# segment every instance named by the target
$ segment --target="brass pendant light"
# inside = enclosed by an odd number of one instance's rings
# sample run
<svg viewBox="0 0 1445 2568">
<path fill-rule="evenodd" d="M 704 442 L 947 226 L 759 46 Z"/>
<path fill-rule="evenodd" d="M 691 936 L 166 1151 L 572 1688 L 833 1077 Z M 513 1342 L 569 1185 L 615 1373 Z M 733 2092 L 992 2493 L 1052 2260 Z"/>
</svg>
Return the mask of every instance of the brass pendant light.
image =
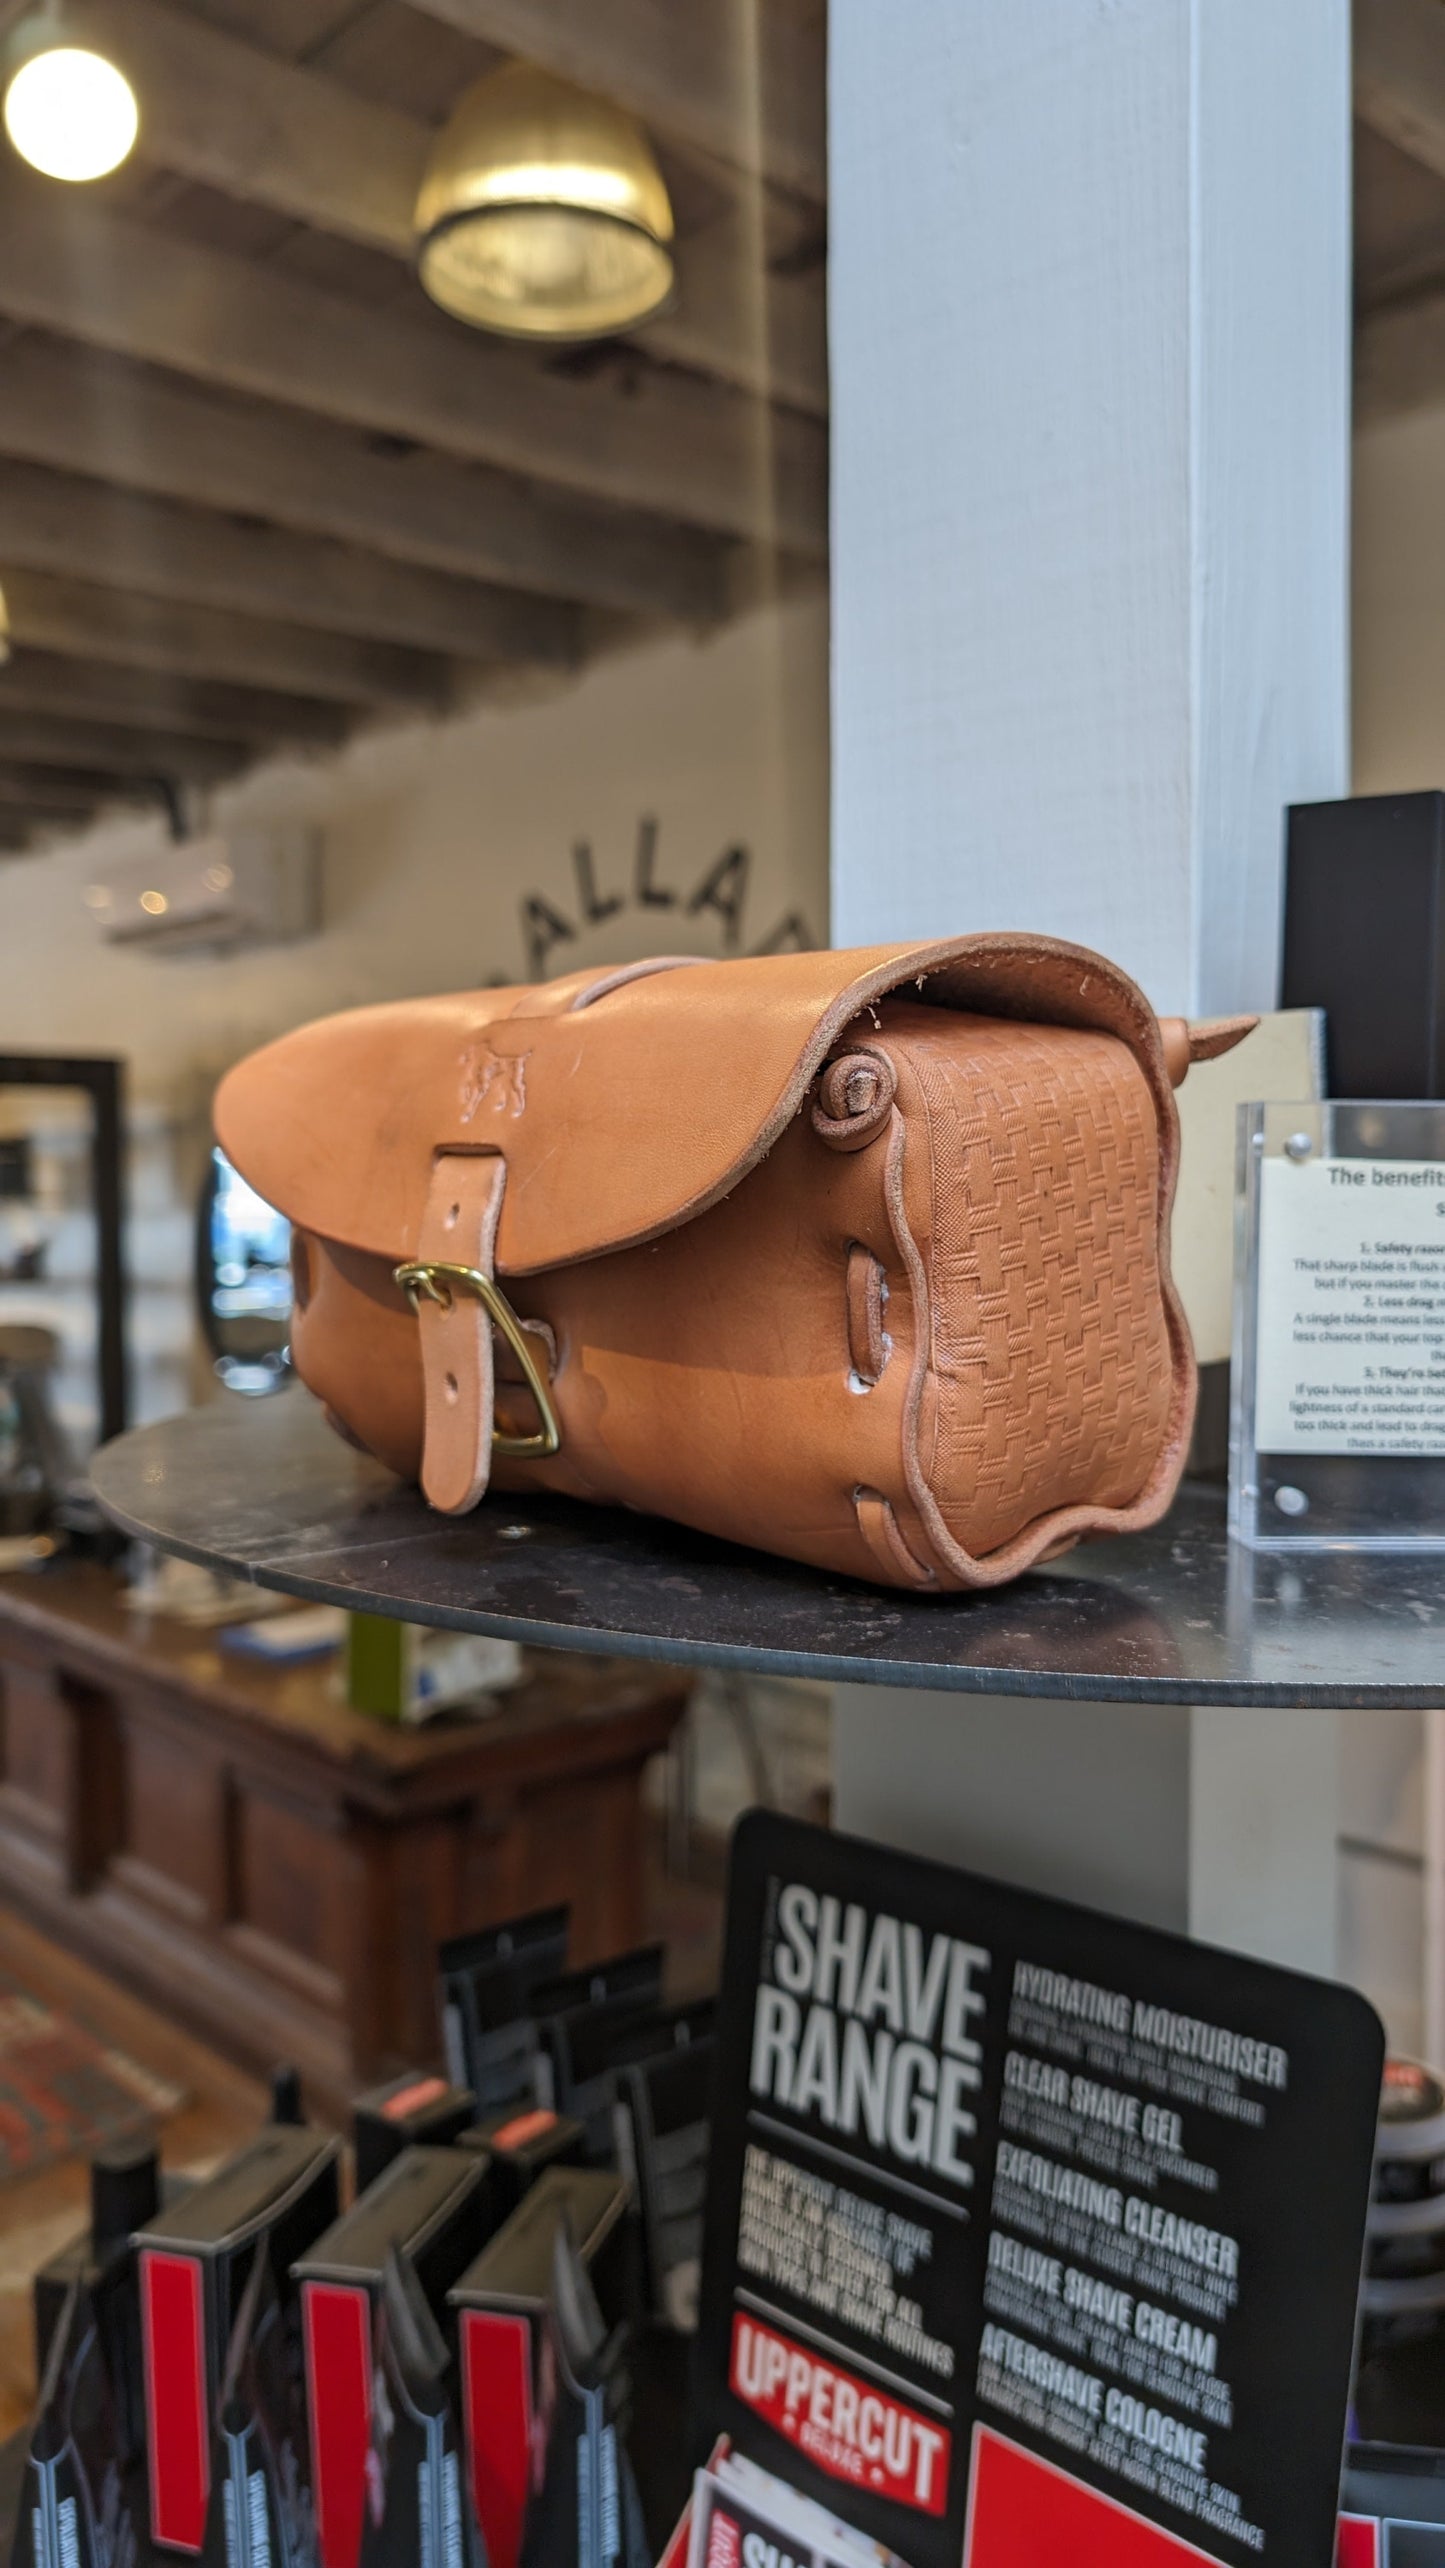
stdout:
<svg viewBox="0 0 1445 2568">
<path fill-rule="evenodd" d="M 511 64 L 467 89 L 437 140 L 418 197 L 415 216 L 419 276 L 426 291 L 441 307 L 467 323 L 507 335 L 551 341 L 586 340 L 627 330 L 659 311 L 671 293 L 673 219 L 668 194 L 649 142 L 637 122 L 612 104 L 524 64 Z"/>
</svg>

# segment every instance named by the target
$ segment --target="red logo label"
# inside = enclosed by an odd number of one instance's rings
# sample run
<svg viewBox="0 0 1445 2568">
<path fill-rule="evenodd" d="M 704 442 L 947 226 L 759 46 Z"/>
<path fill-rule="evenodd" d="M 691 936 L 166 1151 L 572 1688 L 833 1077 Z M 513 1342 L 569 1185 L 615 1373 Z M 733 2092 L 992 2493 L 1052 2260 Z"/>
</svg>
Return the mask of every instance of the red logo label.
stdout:
<svg viewBox="0 0 1445 2568">
<path fill-rule="evenodd" d="M 708 2528 L 706 2568 L 738 2568 L 741 2549 L 738 2522 L 716 2504 Z"/>
<path fill-rule="evenodd" d="M 753 2319 L 739 2314 L 734 2318 L 729 2381 L 732 2392 L 819 2469 L 858 2488 L 878 2493 L 928 2515 L 941 2516 L 946 2509 L 952 2437 L 946 2428 L 893 2399 L 887 2393 Z"/>
</svg>

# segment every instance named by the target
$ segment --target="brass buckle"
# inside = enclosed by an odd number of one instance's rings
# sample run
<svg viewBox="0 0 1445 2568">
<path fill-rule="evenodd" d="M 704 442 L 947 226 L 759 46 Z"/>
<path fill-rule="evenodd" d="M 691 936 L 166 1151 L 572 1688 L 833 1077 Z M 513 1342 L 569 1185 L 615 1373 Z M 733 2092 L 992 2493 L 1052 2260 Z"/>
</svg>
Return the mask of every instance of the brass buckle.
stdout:
<svg viewBox="0 0 1445 2568">
<path fill-rule="evenodd" d="M 543 1423 L 540 1432 L 526 1436 L 507 1435 L 493 1428 L 493 1451 L 509 1457 L 547 1458 L 560 1451 L 561 1430 L 547 1385 L 535 1359 L 520 1320 L 491 1276 L 479 1269 L 443 1262 L 405 1262 L 394 1269 L 394 1280 L 404 1291 L 418 1316 L 423 1299 L 449 1310 L 458 1291 L 478 1298 L 516 1356 Z"/>
</svg>

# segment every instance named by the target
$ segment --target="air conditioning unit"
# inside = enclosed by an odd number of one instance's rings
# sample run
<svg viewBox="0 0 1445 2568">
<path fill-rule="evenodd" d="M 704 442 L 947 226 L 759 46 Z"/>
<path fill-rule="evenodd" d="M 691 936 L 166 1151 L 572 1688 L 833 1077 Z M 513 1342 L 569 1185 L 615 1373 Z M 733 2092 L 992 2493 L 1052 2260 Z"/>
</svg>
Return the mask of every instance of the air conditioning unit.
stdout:
<svg viewBox="0 0 1445 2568">
<path fill-rule="evenodd" d="M 150 856 L 118 859 L 87 886 L 83 897 L 107 942 L 149 946 L 158 952 L 213 951 L 294 941 L 318 930 L 320 923 L 321 836 L 317 830 L 298 824 L 230 831 L 173 842 Z"/>
</svg>

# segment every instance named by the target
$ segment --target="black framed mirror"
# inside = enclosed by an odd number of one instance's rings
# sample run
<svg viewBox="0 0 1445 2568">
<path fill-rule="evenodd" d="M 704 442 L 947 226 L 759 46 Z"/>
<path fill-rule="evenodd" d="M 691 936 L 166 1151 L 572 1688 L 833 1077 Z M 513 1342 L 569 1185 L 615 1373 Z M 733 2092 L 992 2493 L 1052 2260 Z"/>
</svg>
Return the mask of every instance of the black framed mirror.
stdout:
<svg viewBox="0 0 1445 2568">
<path fill-rule="evenodd" d="M 292 1299 L 289 1222 L 251 1188 L 218 1147 L 212 1147 L 198 1206 L 196 1234 L 196 1289 L 201 1328 L 218 1378 L 230 1389 L 247 1396 L 263 1395 L 284 1387 L 290 1379 L 289 1342 Z"/>
</svg>

